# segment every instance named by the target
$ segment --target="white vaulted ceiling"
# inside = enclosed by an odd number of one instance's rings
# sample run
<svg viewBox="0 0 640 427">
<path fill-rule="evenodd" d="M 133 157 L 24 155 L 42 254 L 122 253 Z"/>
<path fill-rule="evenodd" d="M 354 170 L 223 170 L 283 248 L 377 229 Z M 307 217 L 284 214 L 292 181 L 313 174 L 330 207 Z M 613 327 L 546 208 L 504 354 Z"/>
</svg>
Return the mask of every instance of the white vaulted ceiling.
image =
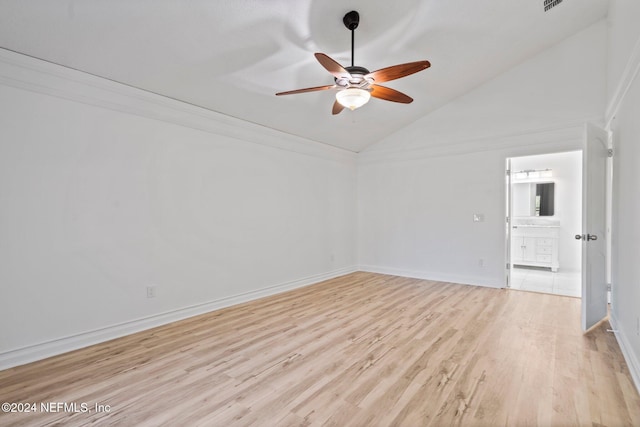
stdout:
<svg viewBox="0 0 640 427">
<path fill-rule="evenodd" d="M 358 152 L 537 53 L 605 17 L 607 9 L 607 0 L 565 0 L 549 12 L 543 12 L 543 0 L 407 0 L 398 1 L 366 0 L 237 0 L 233 1 L 213 0 L 1 0 L 0 5 L 0 47 L 96 75 L 298 136 Z M 333 90 L 276 97 L 276 92 L 333 83 L 333 77 L 314 59 L 313 52 L 323 52 L 346 66 L 350 64 L 350 33 L 342 23 L 343 14 L 354 9 L 360 12 L 361 22 L 356 32 L 355 63 L 372 71 L 396 64 L 427 59 L 433 66 L 428 70 L 384 84 L 414 97 L 414 103 L 406 105 L 374 99 L 359 110 L 332 116 Z"/>
</svg>

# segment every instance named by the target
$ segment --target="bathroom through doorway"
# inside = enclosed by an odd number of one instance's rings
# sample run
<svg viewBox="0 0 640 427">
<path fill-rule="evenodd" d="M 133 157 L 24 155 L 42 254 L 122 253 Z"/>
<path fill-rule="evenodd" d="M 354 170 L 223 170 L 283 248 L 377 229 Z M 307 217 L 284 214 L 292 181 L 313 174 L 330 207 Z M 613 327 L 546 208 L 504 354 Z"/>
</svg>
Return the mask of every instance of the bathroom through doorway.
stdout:
<svg viewBox="0 0 640 427">
<path fill-rule="evenodd" d="M 576 241 L 574 236 L 582 231 L 582 151 L 567 152 L 507 158 L 507 201 L 507 211 L 508 225 L 507 234 L 508 254 L 507 285 L 511 289 L 547 293 L 581 298 L 581 282 L 582 254 L 580 242 Z"/>
</svg>

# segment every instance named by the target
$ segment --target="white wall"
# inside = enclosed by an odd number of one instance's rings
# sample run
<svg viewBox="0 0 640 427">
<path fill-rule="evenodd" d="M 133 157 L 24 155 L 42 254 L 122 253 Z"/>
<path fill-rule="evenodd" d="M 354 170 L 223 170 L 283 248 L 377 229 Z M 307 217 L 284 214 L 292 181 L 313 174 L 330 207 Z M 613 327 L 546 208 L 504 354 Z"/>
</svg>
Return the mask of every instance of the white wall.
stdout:
<svg viewBox="0 0 640 427">
<path fill-rule="evenodd" d="M 358 174 L 358 258 L 361 269 L 498 287 L 505 285 L 505 158 L 510 157 L 581 149 L 583 123 L 589 119 L 602 119 L 606 96 L 606 24 L 599 22 L 507 72 L 398 132 L 360 155 Z M 473 222 L 473 213 L 484 213 L 485 222 Z"/>
<path fill-rule="evenodd" d="M 365 151 L 366 154 L 394 152 L 402 150 L 420 150 L 424 148 L 477 141 L 476 150 L 486 149 L 482 142 L 494 140 L 498 136 L 502 137 L 565 127 L 569 124 L 582 123 L 585 118 L 601 120 L 603 115 L 603 105 L 606 101 L 606 60 L 606 22 L 603 20 L 555 45 L 413 123 Z"/>
<path fill-rule="evenodd" d="M 631 76 L 625 75 L 634 69 L 628 63 L 634 60 L 632 55 L 638 55 L 638 47 L 640 31 L 638 24 L 638 17 L 640 17 L 640 0 L 609 0 L 609 7 L 607 20 L 608 26 L 607 61 L 607 88 L 609 107 L 612 103 L 619 104 L 622 93 L 617 93 L 622 85 L 630 83 Z"/>
<path fill-rule="evenodd" d="M 560 271 L 579 271 L 581 267 L 581 254 L 582 246 L 576 242 L 574 236 L 581 233 L 582 227 L 582 151 L 569 152 L 534 156 L 520 157 L 512 159 L 512 171 L 535 169 L 552 169 L 553 177 L 548 180 L 555 183 L 554 190 L 555 196 L 554 215 L 550 218 L 560 221 L 558 254 Z"/>
<path fill-rule="evenodd" d="M 69 70 L 3 51 L 0 59 L 0 326 L 0 368 L 5 367 L 201 312 L 353 271 L 355 264 L 355 155 L 292 137 Z M 146 286 L 156 285 L 157 297 L 146 299 Z"/>
<path fill-rule="evenodd" d="M 501 201 L 504 183 L 504 161 L 489 153 L 475 153 L 409 161 L 362 164 L 359 170 L 359 260 L 361 269 L 437 280 L 493 286 L 502 286 L 504 267 L 504 244 L 500 237 L 504 232 L 504 205 Z M 473 222 L 473 213 L 484 213 L 485 222 Z M 479 266 L 482 257 L 484 266 Z"/>
<path fill-rule="evenodd" d="M 639 195 L 640 181 L 640 78 L 638 74 L 640 67 L 640 28 L 637 24 L 640 13 L 640 2 L 629 0 L 615 0 L 611 2 L 609 17 L 609 73 L 611 77 L 609 88 L 609 104 L 607 121 L 611 123 L 614 152 L 613 163 L 612 250 L 612 295 L 611 318 L 614 328 L 618 330 L 617 337 L 629 366 L 637 388 L 640 389 L 640 264 L 637 259 L 640 252 L 640 199 Z"/>
</svg>

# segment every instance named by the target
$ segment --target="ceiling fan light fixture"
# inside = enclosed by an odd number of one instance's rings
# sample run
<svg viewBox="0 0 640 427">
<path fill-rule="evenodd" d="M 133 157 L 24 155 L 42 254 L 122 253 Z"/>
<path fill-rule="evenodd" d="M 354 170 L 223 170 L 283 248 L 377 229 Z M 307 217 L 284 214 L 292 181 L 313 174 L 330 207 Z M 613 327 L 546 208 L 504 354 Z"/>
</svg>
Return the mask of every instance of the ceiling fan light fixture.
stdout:
<svg viewBox="0 0 640 427">
<path fill-rule="evenodd" d="M 341 90 L 336 93 L 336 99 L 338 103 L 345 107 L 350 109 L 352 111 L 366 104 L 370 100 L 371 96 L 370 92 L 366 90 L 357 88 L 349 88 Z"/>
</svg>

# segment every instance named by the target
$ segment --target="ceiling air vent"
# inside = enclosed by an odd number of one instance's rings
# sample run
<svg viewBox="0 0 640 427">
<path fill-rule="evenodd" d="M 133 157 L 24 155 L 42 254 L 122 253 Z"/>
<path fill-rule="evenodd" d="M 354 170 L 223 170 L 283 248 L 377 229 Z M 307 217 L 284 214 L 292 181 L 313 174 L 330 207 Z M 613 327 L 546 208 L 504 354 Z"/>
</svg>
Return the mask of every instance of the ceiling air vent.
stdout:
<svg viewBox="0 0 640 427">
<path fill-rule="evenodd" d="M 546 12 L 550 10 L 552 8 L 556 6 L 562 2 L 564 0 L 544 0 L 544 11 Z"/>
</svg>

